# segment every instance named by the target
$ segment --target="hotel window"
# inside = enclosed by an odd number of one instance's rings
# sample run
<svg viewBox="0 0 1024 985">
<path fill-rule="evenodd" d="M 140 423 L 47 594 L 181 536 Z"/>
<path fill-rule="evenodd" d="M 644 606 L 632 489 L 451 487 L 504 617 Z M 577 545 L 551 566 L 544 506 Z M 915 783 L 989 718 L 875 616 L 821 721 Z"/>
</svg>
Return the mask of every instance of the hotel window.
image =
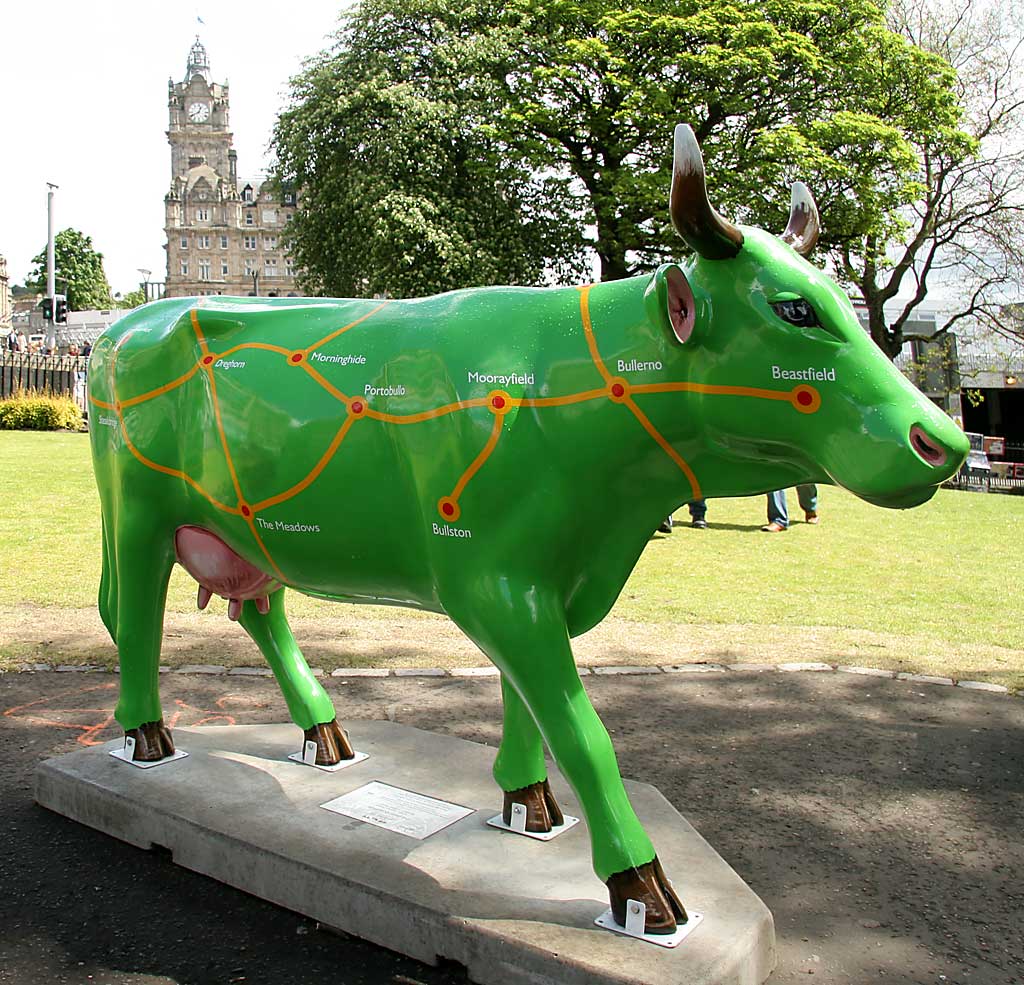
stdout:
<svg viewBox="0 0 1024 985">
<path fill-rule="evenodd" d="M 244 259 L 244 271 L 246 276 L 252 276 L 256 269 L 256 261 L 251 258 Z"/>
<path fill-rule="evenodd" d="M 209 220 L 209 209 L 204 207 L 205 208 L 196 208 L 196 222 L 205 222 Z"/>
<path fill-rule="evenodd" d="M 267 257 L 265 260 L 264 276 L 269 277 L 276 277 L 278 272 L 277 267 L 277 259 L 272 257 Z"/>
<path fill-rule="evenodd" d="M 264 236 L 263 243 L 264 249 L 277 249 L 277 236 Z"/>
<path fill-rule="evenodd" d="M 187 260 L 180 260 L 180 275 L 183 277 L 187 277 L 189 272 Z"/>
<path fill-rule="evenodd" d="M 286 275 L 289 277 L 294 277 L 296 273 L 296 269 L 293 261 L 289 260 L 286 263 Z"/>
<path fill-rule="evenodd" d="M 220 249 L 228 249 L 229 243 L 227 235 L 220 235 Z"/>
<path fill-rule="evenodd" d="M 227 260 L 222 258 L 221 261 L 221 274 L 223 277 L 227 277 L 229 273 L 229 265 Z"/>
<path fill-rule="evenodd" d="M 187 236 L 181 236 L 180 239 L 180 249 L 188 249 L 188 240 Z"/>
<path fill-rule="evenodd" d="M 255 250 L 257 246 L 257 236 L 243 236 L 243 248 L 248 249 Z"/>
<path fill-rule="evenodd" d="M 199 279 L 205 281 L 210 279 L 210 260 L 201 260 L 199 263 Z"/>
<path fill-rule="evenodd" d="M 248 210 L 245 214 L 245 225 L 254 225 L 254 213 Z"/>
<path fill-rule="evenodd" d="M 197 246 L 201 249 L 209 249 L 210 245 L 210 239 L 209 235 L 201 235 L 197 237 Z"/>
<path fill-rule="evenodd" d="M 251 186 L 246 186 L 243 190 L 243 201 L 248 202 L 253 202 L 253 192 Z"/>
</svg>

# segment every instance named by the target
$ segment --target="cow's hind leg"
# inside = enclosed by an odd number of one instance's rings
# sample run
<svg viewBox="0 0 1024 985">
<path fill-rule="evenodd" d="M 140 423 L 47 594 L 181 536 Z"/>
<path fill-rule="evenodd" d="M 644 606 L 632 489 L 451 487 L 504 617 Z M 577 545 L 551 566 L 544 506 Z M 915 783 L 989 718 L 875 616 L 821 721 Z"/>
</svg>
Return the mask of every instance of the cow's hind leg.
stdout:
<svg viewBox="0 0 1024 985">
<path fill-rule="evenodd" d="M 115 532 L 105 528 L 106 604 L 101 598 L 101 609 L 117 645 L 120 669 L 120 692 L 114 716 L 135 743 L 134 760 L 157 761 L 175 752 L 170 730 L 164 725 L 159 695 L 159 665 L 167 587 L 174 560 L 172 537 L 151 526 L 143 517 L 121 517 Z"/>
<path fill-rule="evenodd" d="M 304 732 L 305 741 L 315 741 L 317 745 L 316 763 L 320 765 L 331 765 L 354 757 L 354 751 L 336 719 L 333 703 L 310 669 L 294 638 L 285 613 L 284 590 L 280 589 L 269 596 L 269 610 L 266 614 L 260 612 L 255 601 L 249 600 L 243 604 L 239 622 L 258 646 L 271 668 L 282 691 L 292 719 Z"/>
<path fill-rule="evenodd" d="M 546 832 L 563 823 L 563 815 L 549 787 L 542 737 L 531 713 L 509 680 L 502 674 L 501 682 L 504 714 L 502 742 L 494 764 L 493 775 L 504 793 L 503 816 L 505 823 L 511 825 L 513 805 L 523 805 L 526 810 L 526 830 L 532 832 Z"/>
<path fill-rule="evenodd" d="M 646 905 L 646 930 L 651 933 L 668 934 L 688 918 L 659 864 L 651 843 L 630 804 L 620 776 L 611 742 L 583 687 L 573 659 L 563 610 L 555 594 L 533 586 L 517 589 L 506 582 L 488 585 L 486 575 L 474 581 L 474 599 L 444 599 L 446 611 L 491 659 L 523 699 L 561 771 L 571 785 L 583 809 L 590 832 L 594 871 L 607 885 L 615 919 L 624 924 L 627 899 L 638 900 Z"/>
</svg>

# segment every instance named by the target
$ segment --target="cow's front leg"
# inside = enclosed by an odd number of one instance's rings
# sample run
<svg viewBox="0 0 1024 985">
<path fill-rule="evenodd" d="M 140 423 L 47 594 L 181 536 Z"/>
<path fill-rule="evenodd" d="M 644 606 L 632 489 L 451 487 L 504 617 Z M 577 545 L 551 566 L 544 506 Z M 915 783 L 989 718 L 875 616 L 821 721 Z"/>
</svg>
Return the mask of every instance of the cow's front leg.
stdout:
<svg viewBox="0 0 1024 985">
<path fill-rule="evenodd" d="M 129 737 L 135 740 L 134 761 L 158 761 L 175 753 L 171 732 L 164 724 L 159 695 L 159 667 L 167 586 L 174 559 L 171 538 L 158 528 L 152 517 L 144 513 L 140 517 L 124 509 L 117 526 L 110 529 L 112 549 L 104 552 L 105 575 L 100 604 L 117 646 L 120 672 L 120 690 L 114 716 Z"/>
<path fill-rule="evenodd" d="M 304 741 L 315 741 L 317 745 L 316 764 L 321 765 L 334 765 L 343 760 L 354 758 L 354 751 L 336 718 L 333 703 L 310 669 L 294 638 L 285 614 L 284 590 L 280 589 L 269 596 L 270 606 L 266 614 L 260 612 L 255 601 L 249 600 L 243 604 L 239 622 L 258 646 L 271 668 L 282 691 L 292 719 L 304 732 Z"/>
<path fill-rule="evenodd" d="M 565 821 L 549 786 L 542 737 L 530 711 L 507 678 L 503 674 L 501 680 L 503 704 L 503 738 L 495 761 L 493 774 L 504 794 L 502 817 L 505 823 L 511 825 L 513 805 L 520 804 L 526 808 L 526 830 L 532 832 L 548 832 Z"/>
<path fill-rule="evenodd" d="M 594 871 L 608 886 L 611 905 L 617 920 L 624 925 L 626 901 L 634 898 L 646 904 L 646 930 L 651 933 L 671 933 L 687 916 L 663 873 L 652 844 L 634 812 L 624 788 L 608 733 L 591 705 L 577 673 L 568 636 L 564 611 L 555 594 L 534 586 L 512 586 L 505 578 L 488 580 L 486 575 L 473 580 L 473 599 L 444 599 L 446 611 L 492 660 L 525 703 L 562 772 L 576 794 L 589 826 Z"/>
</svg>

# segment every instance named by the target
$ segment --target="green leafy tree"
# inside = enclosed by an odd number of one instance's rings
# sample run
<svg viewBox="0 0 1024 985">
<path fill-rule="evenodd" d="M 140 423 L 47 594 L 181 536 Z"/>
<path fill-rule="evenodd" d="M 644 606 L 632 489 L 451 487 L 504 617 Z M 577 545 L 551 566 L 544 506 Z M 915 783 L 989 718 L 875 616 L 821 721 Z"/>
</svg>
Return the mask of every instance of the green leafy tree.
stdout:
<svg viewBox="0 0 1024 985">
<path fill-rule="evenodd" d="M 899 347 L 906 337 L 903 325 L 932 288 L 943 287 L 945 316 L 940 335 L 955 327 L 962 337 L 1000 335 L 1019 345 L 1024 339 L 1024 325 L 1018 304 L 1024 276 L 1024 145 L 1019 137 L 1024 130 L 1024 87 L 1021 7 L 984 0 L 961 0 L 953 6 L 934 0 L 893 0 L 888 10 L 889 25 L 920 48 L 937 54 L 955 70 L 954 90 L 961 115 L 959 124 L 968 141 L 916 142 L 911 174 L 920 191 L 911 208 L 900 214 L 904 233 L 890 241 L 875 265 L 847 266 L 847 273 L 864 295 L 875 321 L 882 322 L 881 305 L 892 301 L 899 290 L 903 298 L 881 330 L 887 352 Z"/>
<path fill-rule="evenodd" d="M 404 32 L 399 50 L 392 48 L 389 34 L 365 8 L 350 19 L 338 50 L 313 62 L 293 83 L 293 106 L 279 117 L 274 137 L 279 182 L 301 189 L 300 206 L 287 238 L 306 290 L 327 294 L 416 296 L 461 287 L 506 283 L 538 284 L 553 270 L 574 279 L 585 274 L 581 215 L 573 198 L 565 193 L 566 178 L 539 175 L 506 153 L 500 136 L 487 128 L 488 103 L 463 80 L 487 61 L 473 51 L 474 32 L 464 47 L 448 36 L 442 45 L 415 30 Z"/>
<path fill-rule="evenodd" d="M 960 113 L 950 64 L 886 27 L 881 9 L 867 0 L 483 0 L 455 5 L 451 0 L 365 0 L 348 15 L 333 52 L 325 54 L 295 81 L 293 108 L 282 117 L 276 136 L 280 176 L 306 189 L 306 202 L 293 241 L 304 265 L 337 257 L 346 249 L 372 256 L 382 242 L 391 250 L 430 250 L 431 237 L 409 246 L 418 232 L 380 215 L 405 187 L 406 173 L 437 159 L 439 174 L 426 174 L 419 195 L 426 202 L 442 187 L 441 210 L 463 201 L 486 216 L 493 208 L 493 188 L 511 189 L 515 206 L 542 204 L 556 224 L 551 234 L 531 241 L 546 248 L 556 276 L 576 272 L 579 245 L 590 233 L 603 280 L 626 276 L 680 254 L 682 245 L 669 226 L 666 204 L 673 128 L 678 121 L 691 123 L 703 147 L 716 206 L 732 219 L 782 231 L 788 210 L 787 183 L 800 177 L 813 187 L 825 218 L 822 243 L 849 284 L 862 283 L 864 270 L 882 265 L 890 245 L 906 233 L 905 211 L 921 198 L 917 148 L 926 145 L 958 158 L 972 153 L 973 140 L 958 128 Z M 487 180 L 454 185 L 451 153 L 470 156 Z M 452 209 L 452 229 L 461 231 L 460 250 L 474 241 L 474 230 Z M 372 94 L 378 101 L 356 115 L 350 107 Z M 544 176 L 540 200 L 524 191 Z"/>
<path fill-rule="evenodd" d="M 139 288 L 115 299 L 117 308 L 133 309 L 145 304 L 147 300 L 143 289 Z"/>
<path fill-rule="evenodd" d="M 103 268 L 103 255 L 95 250 L 90 237 L 71 228 L 58 232 L 54 238 L 55 266 L 58 293 L 65 293 L 70 310 L 110 309 L 113 305 L 111 290 Z M 26 280 L 26 286 L 35 291 L 45 292 L 47 284 L 46 253 L 45 247 L 33 260 L 35 267 Z"/>
</svg>

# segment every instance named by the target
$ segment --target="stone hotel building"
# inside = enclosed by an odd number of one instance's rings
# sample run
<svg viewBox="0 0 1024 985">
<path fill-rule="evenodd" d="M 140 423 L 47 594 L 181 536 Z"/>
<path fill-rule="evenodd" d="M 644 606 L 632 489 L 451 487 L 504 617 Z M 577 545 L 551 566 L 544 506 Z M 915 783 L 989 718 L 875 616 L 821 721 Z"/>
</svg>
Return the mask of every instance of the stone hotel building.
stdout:
<svg viewBox="0 0 1024 985">
<path fill-rule="evenodd" d="M 229 86 L 212 81 L 206 50 L 197 38 L 190 52 L 184 82 L 169 81 L 169 129 L 167 134 L 171 149 L 171 186 L 165 198 L 165 223 L 167 262 L 165 297 L 219 294 L 230 295 L 295 296 L 295 267 L 282 246 L 282 235 L 295 210 L 296 198 L 291 189 L 275 194 L 268 183 L 239 182 L 236 155 L 229 123 Z"/>
</svg>

